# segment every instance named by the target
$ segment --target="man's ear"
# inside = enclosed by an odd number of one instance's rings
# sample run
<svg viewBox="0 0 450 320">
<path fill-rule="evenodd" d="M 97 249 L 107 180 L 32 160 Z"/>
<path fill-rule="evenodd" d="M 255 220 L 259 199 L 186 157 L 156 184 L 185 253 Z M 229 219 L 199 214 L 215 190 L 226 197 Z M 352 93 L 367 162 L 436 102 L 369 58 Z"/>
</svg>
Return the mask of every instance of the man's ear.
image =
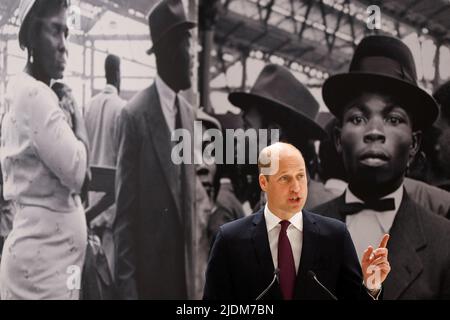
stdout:
<svg viewBox="0 0 450 320">
<path fill-rule="evenodd" d="M 411 161 L 419 151 L 421 145 L 422 139 L 422 135 L 423 137 L 422 131 L 417 131 L 412 133 L 412 142 L 410 146 L 410 149 L 409 153 Z"/>
<path fill-rule="evenodd" d="M 339 127 L 337 125 L 334 129 L 333 134 L 333 138 L 336 149 L 339 155 L 340 154 L 342 153 L 341 136 L 341 130 L 343 130 Z"/>
<path fill-rule="evenodd" d="M 267 187 L 268 182 L 266 176 L 262 174 L 259 175 L 259 181 L 260 187 L 265 193 L 267 189 Z"/>
</svg>

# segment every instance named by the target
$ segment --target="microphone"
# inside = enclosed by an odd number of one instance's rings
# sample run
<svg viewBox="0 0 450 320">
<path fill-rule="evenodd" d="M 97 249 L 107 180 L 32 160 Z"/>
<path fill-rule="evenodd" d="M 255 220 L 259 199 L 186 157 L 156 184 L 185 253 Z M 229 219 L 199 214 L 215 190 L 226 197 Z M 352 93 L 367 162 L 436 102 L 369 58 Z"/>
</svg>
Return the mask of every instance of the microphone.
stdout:
<svg viewBox="0 0 450 320">
<path fill-rule="evenodd" d="M 269 291 L 276 281 L 280 282 L 279 281 L 279 268 L 275 268 L 274 273 L 274 274 L 273 278 L 271 282 L 268 286 L 255 300 L 259 300 Z"/>
<path fill-rule="evenodd" d="M 308 276 L 314 280 L 330 297 L 334 300 L 338 300 L 337 297 L 330 292 L 317 278 L 315 273 L 311 270 L 308 271 Z"/>
</svg>

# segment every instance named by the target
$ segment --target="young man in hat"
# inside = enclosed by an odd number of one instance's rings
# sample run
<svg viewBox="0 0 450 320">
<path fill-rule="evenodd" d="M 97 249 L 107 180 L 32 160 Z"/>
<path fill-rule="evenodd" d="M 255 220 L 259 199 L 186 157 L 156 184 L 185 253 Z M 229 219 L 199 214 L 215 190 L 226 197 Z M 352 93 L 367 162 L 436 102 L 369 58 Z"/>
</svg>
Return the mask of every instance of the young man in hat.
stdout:
<svg viewBox="0 0 450 320">
<path fill-rule="evenodd" d="M 336 146 L 333 140 L 335 128 L 338 123 L 336 118 L 332 118 L 334 119 L 328 123 L 325 128 L 329 137 L 325 140 L 321 141 L 319 149 L 320 167 L 321 178 L 325 181 L 325 187 L 336 195 L 336 197 L 342 195 L 347 187 L 347 177 L 345 167 L 341 156 L 337 151 Z M 450 209 L 450 193 L 446 191 L 424 182 L 406 177 L 404 181 L 405 189 L 409 196 L 414 199 L 417 203 L 435 213 L 444 216 L 448 216 Z M 324 200 L 321 205 L 329 200 Z"/>
<path fill-rule="evenodd" d="M 193 282 L 194 262 L 192 258 L 193 243 L 192 226 L 195 186 L 195 167 L 191 164 L 175 165 L 171 159 L 172 146 L 177 142 L 171 142 L 171 135 L 177 129 L 187 129 L 192 135 L 195 116 L 193 109 L 179 93 L 191 87 L 190 72 L 190 29 L 195 27 L 195 23 L 187 20 L 181 0 L 164 0 L 155 5 L 148 18 L 153 46 L 147 53 L 154 53 L 156 58 L 157 74 L 154 84 L 140 92 L 129 102 L 121 113 L 122 135 L 119 149 L 116 180 L 116 193 L 117 209 L 115 225 L 116 259 L 116 281 L 121 299 L 186 299 L 192 297 L 194 287 Z"/>
<path fill-rule="evenodd" d="M 308 195 L 307 179 L 305 162 L 299 150 L 290 144 L 276 143 L 263 149 L 260 154 L 258 164 L 260 169 L 259 182 L 261 188 L 267 195 L 267 205 L 252 215 L 221 226 L 212 249 L 207 269 L 204 299 L 242 300 L 277 299 L 290 300 L 311 299 L 315 300 L 330 299 L 370 299 L 378 296 L 380 287 L 390 270 L 386 246 L 390 236 L 385 235 L 377 248 L 369 247 L 361 261 L 361 268 L 350 236 L 344 224 L 336 220 L 322 217 L 303 209 Z M 321 282 L 328 289 L 323 289 L 317 281 Z"/>
<path fill-rule="evenodd" d="M 265 129 L 278 129 L 280 134 L 279 139 L 292 144 L 301 150 L 305 157 L 308 174 L 314 176 L 317 164 L 317 158 L 314 147 L 313 142 L 326 136 L 324 130 L 316 123 L 315 119 L 319 110 L 319 104 L 305 86 L 285 67 L 274 64 L 269 64 L 263 68 L 250 92 L 234 92 L 229 95 L 229 101 L 234 105 L 242 109 L 245 128 L 254 130 Z M 309 188 L 313 190 L 306 204 L 306 209 L 319 204 L 317 201 L 330 200 L 334 197 L 332 193 L 326 191 L 322 184 L 309 178 Z M 256 201 L 260 201 L 260 191 L 258 183 L 258 170 L 256 165 L 246 165 L 247 170 L 252 179 L 253 198 L 251 202 L 253 208 Z M 249 143 L 257 143 L 255 140 Z"/>
<path fill-rule="evenodd" d="M 342 196 L 313 210 L 328 217 L 336 218 L 346 223 L 359 256 L 368 245 L 376 244 L 386 232 L 390 234 L 389 253 L 392 270 L 384 285 L 384 299 L 450 299 L 450 222 L 420 206 L 404 190 L 404 174 L 420 146 L 421 131 L 432 125 L 438 114 L 438 108 L 433 98 L 417 86 L 417 78 L 413 57 L 408 47 L 396 38 L 384 36 L 371 36 L 362 40 L 356 49 L 349 73 L 332 76 L 324 83 L 323 90 L 324 101 L 340 122 L 336 131 L 336 145 L 343 158 L 348 176 L 348 187 Z"/>
</svg>

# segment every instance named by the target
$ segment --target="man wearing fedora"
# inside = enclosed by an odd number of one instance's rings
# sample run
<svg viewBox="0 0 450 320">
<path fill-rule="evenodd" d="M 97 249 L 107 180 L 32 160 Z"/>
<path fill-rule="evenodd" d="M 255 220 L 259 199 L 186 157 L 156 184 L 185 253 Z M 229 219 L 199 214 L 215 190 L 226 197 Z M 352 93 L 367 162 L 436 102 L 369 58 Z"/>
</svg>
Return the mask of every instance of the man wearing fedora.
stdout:
<svg viewBox="0 0 450 320">
<path fill-rule="evenodd" d="M 280 133 L 280 141 L 289 142 L 301 150 L 304 157 L 309 176 L 314 176 L 317 164 L 317 158 L 313 144 L 313 140 L 319 140 L 325 137 L 326 133 L 315 120 L 319 110 L 319 104 L 306 87 L 285 67 L 274 64 L 268 64 L 263 68 L 250 92 L 234 92 L 229 95 L 229 102 L 243 110 L 244 126 L 248 129 L 278 129 Z M 308 186 L 311 191 L 305 206 L 307 208 L 318 205 L 321 201 L 334 199 L 333 193 L 327 191 L 320 182 L 308 178 Z M 250 204 L 257 209 L 260 198 L 260 190 L 258 182 L 258 170 L 256 165 L 246 165 L 246 170 L 253 178 L 249 187 L 253 190 Z"/>
<path fill-rule="evenodd" d="M 121 114 L 122 134 L 118 156 L 116 183 L 117 217 L 114 225 L 116 248 L 116 280 L 120 297 L 124 299 L 186 299 L 192 297 L 194 273 L 192 222 L 195 197 L 195 167 L 191 164 L 175 165 L 171 159 L 172 146 L 177 142 L 171 142 L 171 135 L 177 129 L 187 129 L 192 135 L 195 116 L 193 109 L 178 92 L 191 88 L 190 71 L 190 29 L 195 27 L 195 23 L 187 20 L 181 0 L 166 0 L 156 3 L 148 17 L 153 47 L 147 52 L 156 56 L 157 75 L 154 84 L 140 92 L 126 105 Z"/>
<path fill-rule="evenodd" d="M 342 156 L 348 176 L 348 186 L 343 195 L 312 210 L 320 214 L 338 219 L 346 223 L 359 256 L 367 246 L 376 244 L 386 232 L 390 234 L 388 249 L 392 271 L 384 283 L 384 299 L 450 299 L 450 221 L 429 211 L 415 202 L 404 189 L 404 174 L 420 146 L 422 130 L 430 127 L 437 118 L 439 110 L 435 100 L 417 85 L 417 77 L 413 57 L 408 47 L 398 39 L 386 36 L 370 36 L 363 39 L 356 49 L 348 73 L 331 76 L 323 85 L 323 99 L 330 110 L 338 119 L 335 141 L 338 150 Z"/>
</svg>

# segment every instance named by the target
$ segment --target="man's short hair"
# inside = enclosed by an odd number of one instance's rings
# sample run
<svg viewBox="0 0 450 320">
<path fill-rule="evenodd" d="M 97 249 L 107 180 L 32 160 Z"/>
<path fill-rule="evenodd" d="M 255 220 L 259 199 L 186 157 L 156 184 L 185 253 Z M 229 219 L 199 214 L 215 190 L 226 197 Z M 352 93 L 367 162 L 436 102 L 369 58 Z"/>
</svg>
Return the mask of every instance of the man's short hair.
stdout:
<svg viewBox="0 0 450 320">
<path fill-rule="evenodd" d="M 263 174 L 263 170 L 268 169 L 272 167 L 272 157 L 269 153 L 269 155 L 266 155 L 262 152 L 266 149 L 271 146 L 268 146 L 262 150 L 259 155 L 258 160 L 258 170 L 260 174 Z M 293 145 L 289 143 L 285 142 L 276 142 L 278 143 L 274 143 L 274 145 L 280 144 L 288 146 L 296 150 L 301 154 L 300 150 Z M 265 174 L 263 175 L 268 179 L 269 179 L 269 175 Z M 279 159 L 277 156 L 276 160 L 278 161 Z M 265 158 L 263 162 L 263 157 Z M 278 165 L 275 167 L 278 168 Z"/>
<path fill-rule="evenodd" d="M 117 81 L 117 73 L 120 69 L 120 59 L 117 55 L 110 54 L 106 57 L 105 62 L 105 76 L 107 80 L 108 83 L 111 83 Z"/>
</svg>

